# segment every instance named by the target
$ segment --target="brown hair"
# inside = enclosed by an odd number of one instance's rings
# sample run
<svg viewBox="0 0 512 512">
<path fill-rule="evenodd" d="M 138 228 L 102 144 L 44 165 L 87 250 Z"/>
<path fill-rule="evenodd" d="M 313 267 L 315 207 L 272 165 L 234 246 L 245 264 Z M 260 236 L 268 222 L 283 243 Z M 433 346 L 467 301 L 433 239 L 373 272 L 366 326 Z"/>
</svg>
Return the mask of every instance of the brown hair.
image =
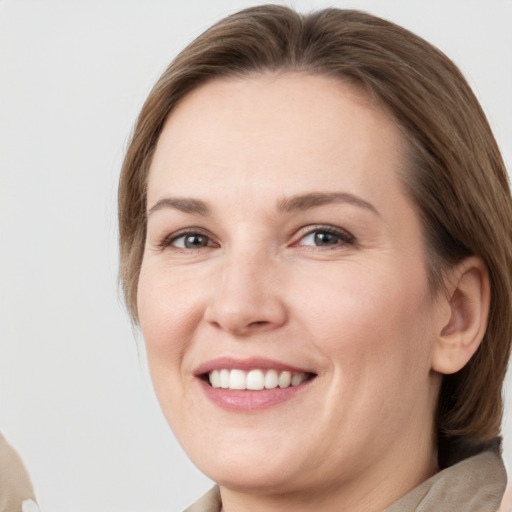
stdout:
<svg viewBox="0 0 512 512">
<path fill-rule="evenodd" d="M 421 217 L 428 249 L 427 262 L 429 277 L 434 290 L 439 289 L 445 270 L 469 255 L 480 255 L 489 269 L 492 294 L 489 322 L 482 344 L 470 362 L 458 374 L 443 376 L 437 415 L 438 440 L 441 467 L 450 463 L 449 447 L 459 439 L 487 442 L 499 433 L 502 413 L 501 389 L 507 366 L 512 336 L 512 208 L 505 167 L 485 116 L 477 100 L 457 67 L 441 52 L 425 41 L 395 24 L 358 11 L 332 9 L 301 15 L 286 7 L 269 5 L 247 9 L 223 19 L 195 40 L 173 61 L 153 88 L 141 111 L 123 165 L 119 188 L 120 278 L 128 308 L 133 320 L 137 322 L 136 295 L 146 233 L 146 185 L 153 152 L 166 118 L 180 99 L 196 87 L 218 77 L 239 76 L 269 71 L 299 71 L 336 77 L 357 84 L 384 105 L 402 131 L 409 150 L 408 170 L 402 177 Z"/>
</svg>

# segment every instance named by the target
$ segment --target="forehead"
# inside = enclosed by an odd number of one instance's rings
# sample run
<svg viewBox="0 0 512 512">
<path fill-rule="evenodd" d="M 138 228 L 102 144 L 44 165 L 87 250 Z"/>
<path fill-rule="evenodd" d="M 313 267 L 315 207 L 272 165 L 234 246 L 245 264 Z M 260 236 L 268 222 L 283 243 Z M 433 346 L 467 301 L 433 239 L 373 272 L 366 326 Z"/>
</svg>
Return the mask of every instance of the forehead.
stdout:
<svg viewBox="0 0 512 512">
<path fill-rule="evenodd" d="M 373 188 L 380 187 L 388 167 L 395 172 L 402 163 L 402 138 L 392 119 L 379 104 L 356 86 L 341 80 L 324 76 L 293 73 L 255 75 L 242 78 L 227 78 L 217 79 L 196 89 L 183 98 L 169 116 L 160 136 L 151 166 L 148 188 L 148 199 L 157 199 L 167 185 L 173 188 L 175 193 L 189 193 L 189 190 L 179 190 L 194 185 L 195 189 L 216 187 L 223 182 L 236 180 L 251 181 L 259 189 L 283 187 L 290 193 L 300 193 L 300 190 L 290 190 L 302 183 L 306 186 L 323 189 L 334 185 L 331 179 L 342 176 L 347 185 L 358 187 L 358 182 L 365 181 Z"/>
</svg>

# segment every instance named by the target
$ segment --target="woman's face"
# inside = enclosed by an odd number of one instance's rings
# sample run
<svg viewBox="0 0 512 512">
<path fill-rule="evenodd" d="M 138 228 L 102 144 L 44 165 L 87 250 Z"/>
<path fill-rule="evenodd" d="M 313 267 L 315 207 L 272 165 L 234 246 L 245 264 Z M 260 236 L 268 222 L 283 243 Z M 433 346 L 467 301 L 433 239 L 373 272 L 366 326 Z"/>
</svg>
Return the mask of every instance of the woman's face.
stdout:
<svg viewBox="0 0 512 512">
<path fill-rule="evenodd" d="M 394 471 L 418 472 L 419 460 L 433 461 L 432 427 L 438 381 L 431 369 L 432 352 L 441 308 L 429 291 L 420 221 L 397 176 L 405 164 L 400 133 L 386 113 L 351 86 L 327 77 L 287 74 L 216 80 L 192 92 L 180 103 L 166 122 L 155 152 L 148 183 L 148 231 L 138 290 L 138 309 L 155 390 L 167 420 L 192 461 L 210 477 L 225 487 L 282 493 L 372 482 L 377 489 Z"/>
</svg>

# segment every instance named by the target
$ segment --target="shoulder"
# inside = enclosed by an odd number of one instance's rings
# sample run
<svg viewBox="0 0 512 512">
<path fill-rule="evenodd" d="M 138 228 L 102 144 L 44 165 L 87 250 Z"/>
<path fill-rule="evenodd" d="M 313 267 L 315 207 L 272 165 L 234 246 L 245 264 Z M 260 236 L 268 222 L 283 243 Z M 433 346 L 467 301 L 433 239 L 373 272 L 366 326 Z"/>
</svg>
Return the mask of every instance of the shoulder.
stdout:
<svg viewBox="0 0 512 512">
<path fill-rule="evenodd" d="M 421 512 L 438 512 L 442 510 L 463 510 L 467 512 L 496 512 L 501 504 L 507 481 L 506 471 L 502 460 L 499 454 L 493 451 L 486 451 L 466 459 L 441 471 L 411 491 L 384 512 L 408 512 L 414 510 Z"/>
<path fill-rule="evenodd" d="M 185 512 L 220 512 L 222 508 L 220 493 L 218 486 L 215 486 L 211 489 L 197 501 L 188 508 L 183 511 Z"/>
</svg>

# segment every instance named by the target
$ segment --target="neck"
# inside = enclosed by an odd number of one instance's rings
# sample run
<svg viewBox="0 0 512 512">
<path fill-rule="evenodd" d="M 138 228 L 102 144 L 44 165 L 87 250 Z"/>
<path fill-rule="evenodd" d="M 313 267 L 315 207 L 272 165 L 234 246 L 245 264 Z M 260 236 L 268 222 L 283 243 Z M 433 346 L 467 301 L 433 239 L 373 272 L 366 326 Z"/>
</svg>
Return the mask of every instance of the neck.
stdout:
<svg viewBox="0 0 512 512">
<path fill-rule="evenodd" d="M 432 443 L 425 443 L 416 454 L 418 458 L 410 464 L 410 452 L 396 458 L 391 468 L 388 464 L 385 472 L 377 471 L 376 467 L 368 468 L 364 475 L 360 474 L 354 475 L 342 482 L 333 480 L 329 485 L 317 486 L 313 485 L 309 487 L 306 484 L 292 487 L 301 489 L 295 491 L 286 489 L 278 491 L 260 489 L 256 491 L 221 487 L 222 507 L 221 512 L 308 512 L 312 510 L 320 512 L 382 512 L 405 494 L 437 472 L 437 456 Z"/>
</svg>

